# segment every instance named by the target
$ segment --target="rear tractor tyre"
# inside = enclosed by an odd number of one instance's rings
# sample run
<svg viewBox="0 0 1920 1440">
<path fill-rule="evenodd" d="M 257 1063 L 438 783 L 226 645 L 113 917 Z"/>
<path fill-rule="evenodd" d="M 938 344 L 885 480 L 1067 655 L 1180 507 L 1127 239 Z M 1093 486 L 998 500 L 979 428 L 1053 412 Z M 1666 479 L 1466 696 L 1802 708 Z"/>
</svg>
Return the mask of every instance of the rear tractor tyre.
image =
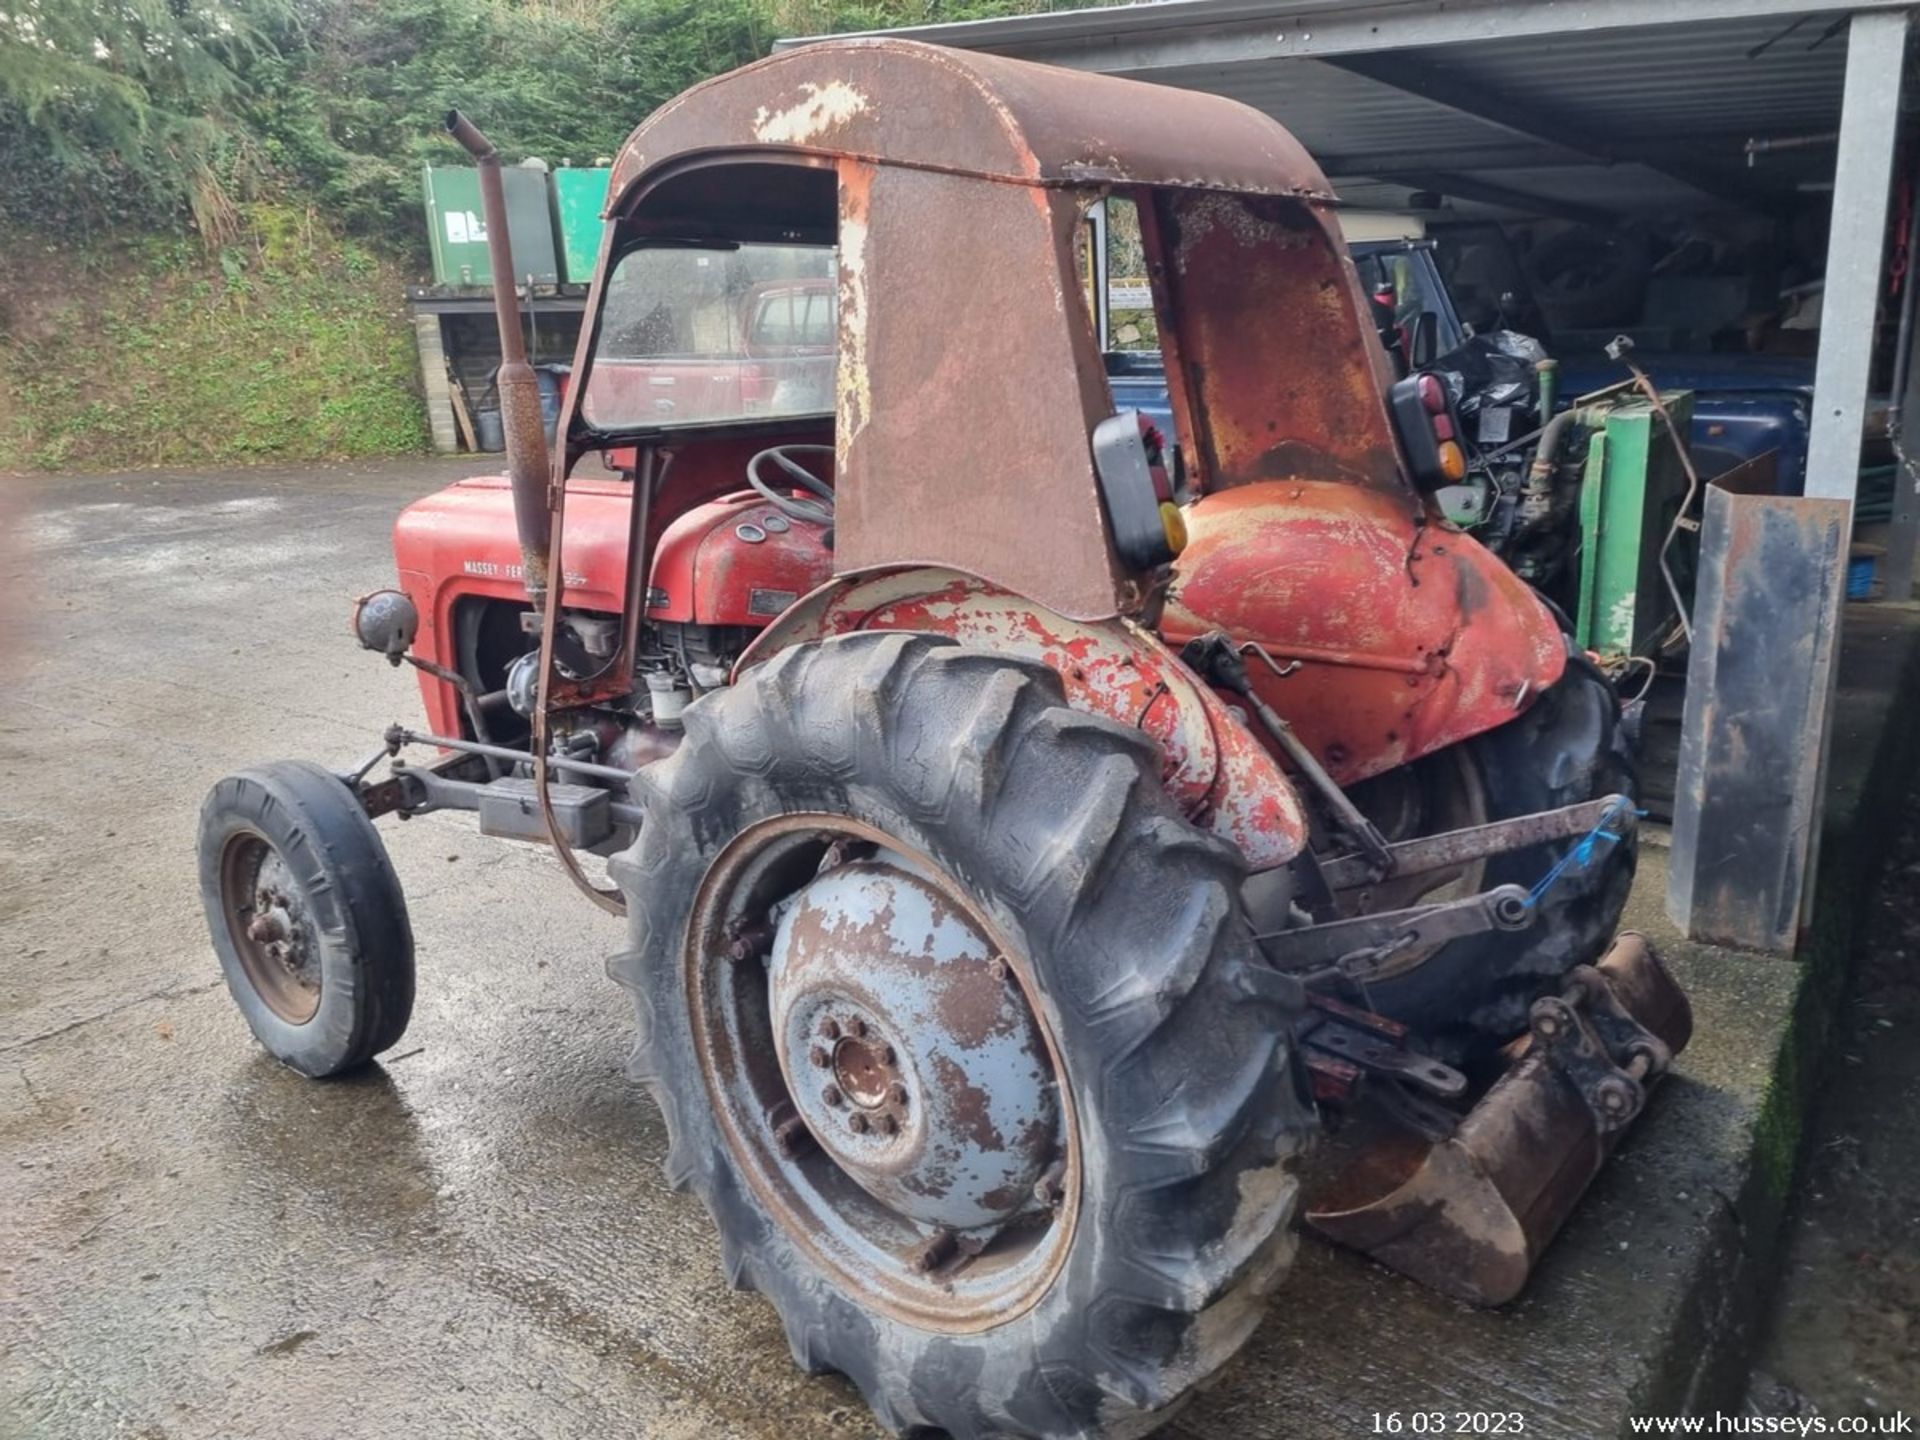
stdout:
<svg viewBox="0 0 1920 1440">
<path fill-rule="evenodd" d="M 1525 932 L 1495 932 L 1452 940 L 1406 974 L 1367 986 L 1369 1007 L 1415 1027 L 1438 1056 L 1467 1062 L 1484 1058 L 1526 1029 L 1530 1004 L 1574 966 L 1595 963 L 1614 938 L 1637 865 L 1637 831 L 1598 849 L 1590 866 L 1567 868 L 1537 902 L 1537 919 Z M 1637 781 L 1614 687 L 1585 656 L 1572 655 L 1561 679 L 1515 720 L 1463 743 L 1458 756 L 1446 751 L 1414 766 L 1452 766 L 1464 772 L 1472 813 L 1429 815 L 1418 833 L 1430 834 L 1637 791 Z M 1515 883 L 1531 889 L 1576 842 L 1564 841 L 1508 852 L 1474 868 L 1474 889 Z"/>
<path fill-rule="evenodd" d="M 633 1067 L 666 1119 L 668 1180 L 699 1195 L 717 1223 L 726 1275 L 772 1301 L 803 1369 L 846 1374 L 892 1432 L 1019 1437 L 1135 1436 L 1152 1428 L 1247 1339 L 1292 1255 L 1297 1184 L 1289 1162 L 1313 1124 L 1289 1064 L 1294 988 L 1262 964 L 1238 908 L 1239 852 L 1186 823 L 1159 787 L 1157 752 L 1137 731 L 1071 710 L 1051 669 L 922 635 L 865 632 L 788 650 L 688 709 L 682 746 L 633 782 L 646 815 L 635 844 L 610 867 L 630 901 L 631 947 L 609 969 L 634 995 L 639 1027 Z"/>
<path fill-rule="evenodd" d="M 225 777 L 214 786 L 201 809 L 198 846 L 201 889 L 211 934 L 230 991 L 258 1041 L 277 1059 L 303 1074 L 317 1079 L 355 1068 L 401 1039 L 410 1018 L 415 986 L 413 941 L 401 887 L 373 824 L 343 779 L 312 763 L 282 760 Z"/>
</svg>

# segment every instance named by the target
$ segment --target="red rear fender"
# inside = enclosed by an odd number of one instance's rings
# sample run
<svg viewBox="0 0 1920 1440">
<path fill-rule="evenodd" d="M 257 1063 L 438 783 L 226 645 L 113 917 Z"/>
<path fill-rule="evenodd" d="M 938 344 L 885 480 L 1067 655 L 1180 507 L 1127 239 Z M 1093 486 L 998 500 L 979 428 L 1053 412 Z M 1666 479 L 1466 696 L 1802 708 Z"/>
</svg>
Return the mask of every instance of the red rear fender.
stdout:
<svg viewBox="0 0 1920 1440">
<path fill-rule="evenodd" d="M 1286 481 L 1251 484 L 1205 497 L 1185 511 L 1189 535 L 1160 629 L 1172 646 L 1213 629 L 1263 646 L 1289 673 L 1284 679 L 1256 659 L 1248 667 L 1256 687 L 1343 783 L 1364 779 L 1505 723 L 1560 677 L 1566 663 L 1565 641 L 1551 612 L 1523 581 L 1467 533 L 1413 512 L 1402 497 L 1339 482 Z"/>
</svg>

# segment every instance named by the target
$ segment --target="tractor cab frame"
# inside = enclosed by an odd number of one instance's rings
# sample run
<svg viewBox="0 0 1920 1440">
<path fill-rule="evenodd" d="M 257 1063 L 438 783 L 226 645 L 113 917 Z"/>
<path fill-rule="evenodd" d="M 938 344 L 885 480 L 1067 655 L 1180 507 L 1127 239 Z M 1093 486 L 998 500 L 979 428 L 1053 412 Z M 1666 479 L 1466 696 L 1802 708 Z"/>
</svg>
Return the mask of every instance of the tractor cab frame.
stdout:
<svg viewBox="0 0 1920 1440">
<path fill-rule="evenodd" d="M 1215 626 L 1185 594 L 1246 596 L 1292 572 L 1290 659 L 1339 673 L 1338 688 L 1289 687 L 1290 714 L 1341 781 L 1356 781 L 1500 724 L 1561 676 L 1566 652 L 1548 609 L 1485 550 L 1440 537 L 1402 457 L 1387 405 L 1393 378 L 1334 217 L 1335 197 L 1304 149 L 1268 118 L 1217 98 L 884 39 L 808 48 L 697 87 L 639 127 L 614 164 L 603 247 L 549 486 L 516 485 L 523 536 L 564 536 L 569 473 L 587 454 L 612 454 L 638 479 L 626 613 L 638 617 L 664 527 L 690 507 L 735 489 L 751 454 L 783 443 L 832 445 L 834 581 L 787 609 L 750 647 L 749 660 L 866 621 L 875 582 L 891 604 L 959 605 L 972 636 L 1057 662 L 1078 704 L 1141 723 L 1168 751 L 1167 777 L 1193 814 L 1240 845 L 1255 870 L 1289 863 L 1304 847 L 1308 821 L 1278 763 L 1173 654 Z M 711 265 L 749 250 L 785 261 L 807 249 L 832 255 L 836 324 L 832 383 L 804 389 L 818 409 L 682 408 L 658 398 L 686 380 L 623 354 L 615 334 L 622 309 L 657 310 L 654 256 Z M 1088 439 L 1115 416 L 1085 283 L 1086 214 L 1113 196 L 1133 201 L 1140 216 L 1177 430 L 1178 499 L 1213 499 L 1197 538 L 1207 554 L 1239 548 L 1169 597 L 1161 506 L 1143 466 L 1122 474 L 1137 444 L 1105 453 Z M 596 682 L 549 668 L 549 709 L 615 696 L 632 676 L 639 625 Z M 565 584 L 566 567 L 530 553 L 527 573 L 543 565 Z M 1287 316 L 1285 344 L 1271 343 L 1271 316 Z M 1388 623 L 1356 627 L 1360 609 L 1384 613 Z M 1409 676 L 1425 690 L 1411 708 L 1401 692 Z M 1274 700 L 1272 666 L 1251 681 Z"/>
</svg>

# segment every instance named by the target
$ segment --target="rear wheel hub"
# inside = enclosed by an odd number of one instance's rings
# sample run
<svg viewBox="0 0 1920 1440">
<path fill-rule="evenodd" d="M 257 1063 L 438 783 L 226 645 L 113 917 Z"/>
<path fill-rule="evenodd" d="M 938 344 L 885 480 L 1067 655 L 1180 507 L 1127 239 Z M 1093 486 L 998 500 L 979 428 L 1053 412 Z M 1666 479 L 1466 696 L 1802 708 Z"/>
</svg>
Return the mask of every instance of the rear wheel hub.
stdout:
<svg viewBox="0 0 1920 1440">
<path fill-rule="evenodd" d="M 809 882 L 779 920 L 769 964 L 770 1004 L 776 1046 L 793 1103 L 821 1148 L 862 1188 L 901 1215 L 960 1231 L 994 1224 L 1033 1204 L 1034 1189 L 1059 1147 L 1060 1119 L 1044 1044 L 1024 997 L 988 939 L 939 887 L 885 850 L 878 857 L 841 866 Z"/>
<path fill-rule="evenodd" d="M 1039 1300 L 1063 1265 L 1079 1214 L 1077 1121 L 1055 1039 L 1034 1003 L 1029 968 L 963 884 L 926 856 L 859 820 L 814 812 L 770 817 L 739 832 L 710 866 L 696 897 L 684 954 L 694 1043 L 712 1104 L 741 1177 L 781 1227 L 859 1301 L 938 1331 L 971 1332 L 1005 1323 Z"/>
</svg>

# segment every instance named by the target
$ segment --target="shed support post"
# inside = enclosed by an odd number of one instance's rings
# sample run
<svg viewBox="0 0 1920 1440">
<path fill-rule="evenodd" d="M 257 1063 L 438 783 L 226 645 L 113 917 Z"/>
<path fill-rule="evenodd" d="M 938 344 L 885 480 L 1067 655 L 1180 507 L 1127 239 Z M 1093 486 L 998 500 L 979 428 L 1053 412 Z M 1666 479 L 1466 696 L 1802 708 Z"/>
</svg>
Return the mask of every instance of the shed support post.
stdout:
<svg viewBox="0 0 1920 1440">
<path fill-rule="evenodd" d="M 1675 808 L 1668 913 L 1690 935 L 1761 948 L 1791 950 L 1811 913 L 1826 787 L 1829 731 L 1845 597 L 1848 544 L 1864 429 L 1908 22 L 1905 11 L 1858 12 L 1851 18 L 1805 497 L 1742 496 L 1711 486 L 1706 503 Z"/>
<path fill-rule="evenodd" d="M 1808 497 L 1855 499 L 1877 311 L 1908 19 L 1904 10 L 1856 14 L 1850 21 L 1841 128 L 1838 143 L 1806 485 Z"/>
<path fill-rule="evenodd" d="M 1916 566 L 1916 551 L 1920 544 L 1920 323 L 1911 337 L 1904 393 L 1893 398 L 1899 407 L 1892 511 L 1884 570 L 1886 600 L 1903 601 L 1912 597 Z M 1920 276 L 1909 270 L 1907 284 L 1920 283 Z"/>
</svg>

